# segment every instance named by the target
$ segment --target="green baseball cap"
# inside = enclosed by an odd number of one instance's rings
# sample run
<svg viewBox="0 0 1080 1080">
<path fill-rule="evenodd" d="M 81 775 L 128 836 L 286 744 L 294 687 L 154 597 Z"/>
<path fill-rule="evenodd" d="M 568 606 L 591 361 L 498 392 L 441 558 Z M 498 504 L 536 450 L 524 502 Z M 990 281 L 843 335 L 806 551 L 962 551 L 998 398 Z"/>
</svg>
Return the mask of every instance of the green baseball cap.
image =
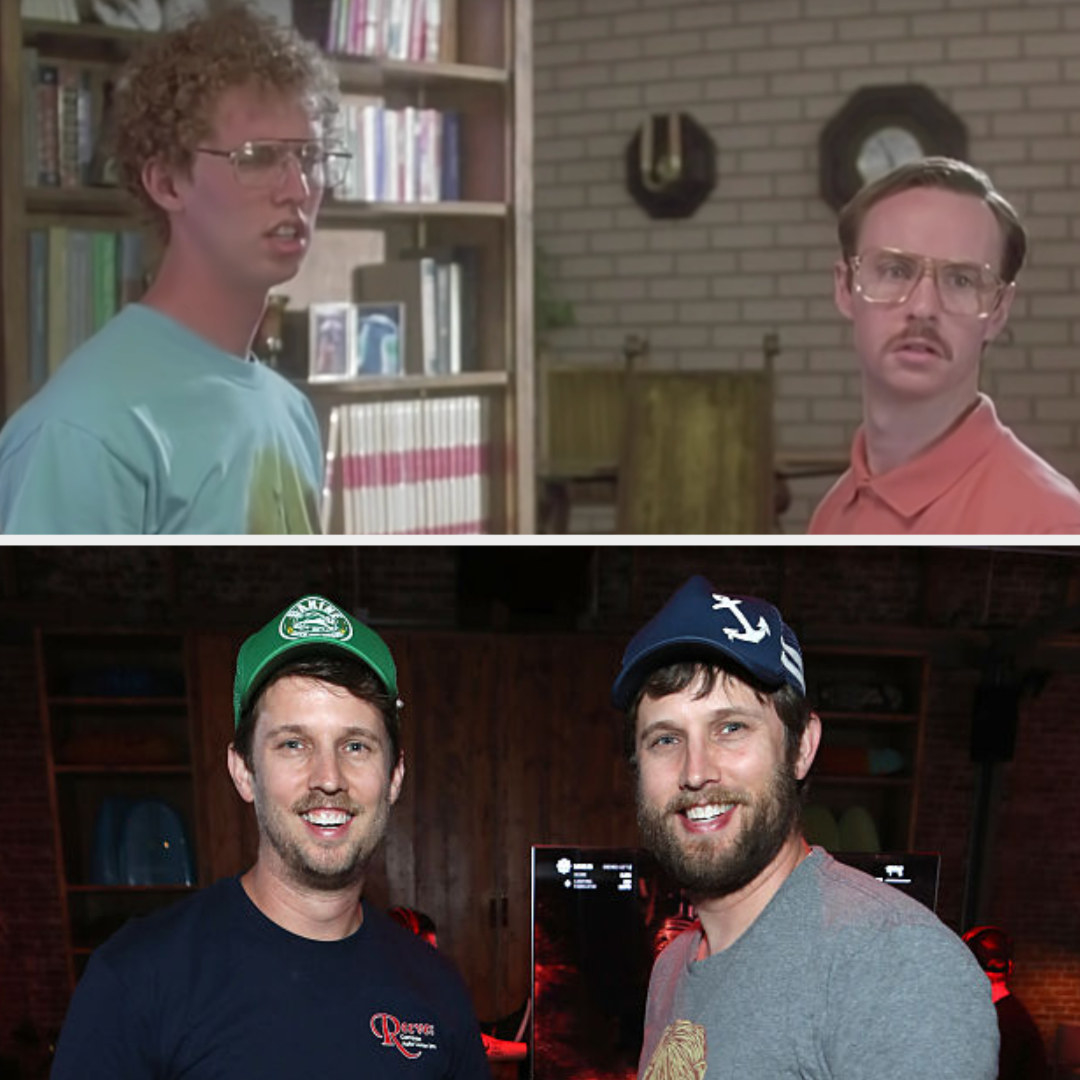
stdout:
<svg viewBox="0 0 1080 1080">
<path fill-rule="evenodd" d="M 241 715 L 254 694 L 274 671 L 285 663 L 299 658 L 302 653 L 317 653 L 337 649 L 368 664 L 393 698 L 397 696 L 396 668 L 388 646 L 379 635 L 328 600 L 318 595 L 309 595 L 298 600 L 246 640 L 239 649 L 234 684 L 234 724 L 238 726 Z"/>
</svg>

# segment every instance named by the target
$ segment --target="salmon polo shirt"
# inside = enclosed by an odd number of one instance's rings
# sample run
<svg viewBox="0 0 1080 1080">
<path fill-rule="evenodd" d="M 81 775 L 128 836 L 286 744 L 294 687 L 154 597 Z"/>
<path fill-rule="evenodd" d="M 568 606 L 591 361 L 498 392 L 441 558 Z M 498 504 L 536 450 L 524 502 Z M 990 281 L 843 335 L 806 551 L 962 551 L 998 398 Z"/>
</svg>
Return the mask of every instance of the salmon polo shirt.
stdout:
<svg viewBox="0 0 1080 1080">
<path fill-rule="evenodd" d="M 826 495 L 812 516 L 808 532 L 823 534 L 1080 534 L 1080 490 L 1015 437 L 998 419 L 992 401 L 981 393 L 976 407 L 954 430 L 910 461 L 878 475 L 872 475 L 867 464 L 864 430 L 860 427 L 854 439 L 850 466 Z"/>
</svg>

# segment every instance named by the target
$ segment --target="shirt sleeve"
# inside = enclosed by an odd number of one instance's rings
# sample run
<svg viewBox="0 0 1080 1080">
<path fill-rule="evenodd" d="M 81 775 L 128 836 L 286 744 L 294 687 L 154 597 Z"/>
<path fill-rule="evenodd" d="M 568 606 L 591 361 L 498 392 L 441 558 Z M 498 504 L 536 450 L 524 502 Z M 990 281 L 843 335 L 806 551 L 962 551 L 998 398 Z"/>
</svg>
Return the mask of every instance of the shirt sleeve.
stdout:
<svg viewBox="0 0 1080 1080">
<path fill-rule="evenodd" d="M 462 1032 L 462 1044 L 455 1056 L 456 1064 L 452 1075 L 459 1080 L 490 1080 L 492 1074 L 478 1024 L 474 1020 L 470 1026 Z"/>
<path fill-rule="evenodd" d="M 313 406 L 305 395 L 303 403 L 307 431 L 306 436 L 307 449 L 317 492 L 321 493 L 324 477 L 325 458 L 323 434 Z"/>
<path fill-rule="evenodd" d="M 829 985 L 829 1031 L 825 1046 L 832 1076 L 845 1080 L 871 1080 L 883 1076 L 901 1076 L 908 1080 L 997 1080 L 999 1035 L 989 982 L 960 939 L 943 928 L 924 925 L 904 925 L 863 937 L 831 977 Z"/>
<path fill-rule="evenodd" d="M 148 1050 L 145 1026 L 145 1015 L 135 997 L 108 964 L 95 957 L 91 959 L 74 992 L 59 1038 L 49 1080 L 153 1080 L 158 1074 Z"/>
<path fill-rule="evenodd" d="M 446 1075 L 454 1080 L 490 1080 L 492 1075 L 481 1033 L 480 1027 L 475 1015 L 467 987 L 457 970 L 450 971 L 451 998 L 456 1015 L 453 1021 L 455 1034 L 451 1068 Z"/>
<path fill-rule="evenodd" d="M 147 497 L 145 481 L 106 447 L 98 437 L 70 423 L 49 421 L 44 423 L 0 463 L 0 528 L 4 533 L 73 534 L 138 534 L 147 531 L 145 521 Z"/>
</svg>

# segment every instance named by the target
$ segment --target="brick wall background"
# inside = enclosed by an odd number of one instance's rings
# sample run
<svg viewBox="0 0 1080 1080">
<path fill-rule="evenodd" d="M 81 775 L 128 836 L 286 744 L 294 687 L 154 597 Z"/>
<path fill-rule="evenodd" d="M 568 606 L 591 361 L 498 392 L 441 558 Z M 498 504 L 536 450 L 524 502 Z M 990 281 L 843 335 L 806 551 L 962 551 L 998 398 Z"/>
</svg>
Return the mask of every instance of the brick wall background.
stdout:
<svg viewBox="0 0 1080 1080">
<path fill-rule="evenodd" d="M 4 549 L 0 554 L 0 690 L 4 703 L 0 760 L 0 1055 L 11 1050 L 17 1025 L 27 1019 L 46 1034 L 60 1025 L 67 1000 L 51 824 L 29 631 L 35 621 L 84 622 L 106 609 L 116 625 L 252 626 L 308 588 L 368 611 L 376 625 L 447 627 L 460 623 L 463 614 L 477 627 L 595 631 L 630 635 L 690 573 L 701 572 L 732 593 L 757 593 L 775 599 L 798 632 L 829 627 L 849 643 L 866 644 L 882 633 L 905 636 L 931 650 L 923 772 L 918 785 L 917 847 L 941 852 L 944 865 L 938 912 L 955 930 L 961 927 L 977 773 L 969 753 L 979 634 L 1030 628 L 1016 640 L 1024 646 L 1080 598 L 1080 557 L 1051 551 L 785 547 L 619 548 L 496 548 L 487 553 L 491 580 L 477 578 L 477 550 L 436 547 L 363 548 Z M 1015 759 L 997 767 L 999 796 L 993 810 L 994 839 L 980 921 L 1001 921 L 1017 940 L 1015 990 L 1029 1004 L 1049 1044 L 1059 1022 L 1080 1023 L 1080 843 L 1073 823 L 1080 805 L 1075 778 L 1080 772 L 1080 643 L 1078 636 L 1055 653 L 1043 691 L 1022 705 Z M 576 606 L 557 593 L 560 580 L 575 572 L 580 569 Z M 486 608 L 461 592 L 466 577 L 486 596 Z"/>
<path fill-rule="evenodd" d="M 778 454 L 845 455 L 860 416 L 859 383 L 847 325 L 833 306 L 831 268 L 836 255 L 835 215 L 818 195 L 817 135 L 830 117 L 861 86 L 915 82 L 931 88 L 968 125 L 970 161 L 984 168 L 1020 211 L 1033 241 L 1008 333 L 989 352 L 982 381 L 1007 425 L 1055 466 L 1080 481 L 1080 378 L 1074 370 L 1080 334 L 1080 113 L 1080 8 L 1071 0 L 632 0 L 544 0 L 535 4 L 537 242 L 549 257 L 552 293 L 573 303 L 577 325 L 552 333 L 549 354 L 560 363 L 616 363 L 629 333 L 649 338 L 651 367 L 695 369 L 759 368 L 764 334 L 779 333 L 774 414 Z M 651 221 L 624 190 L 624 148 L 647 114 L 689 111 L 718 144 L 718 188 L 694 217 L 683 221 Z M 795 481 L 783 531 L 802 532 L 829 478 Z"/>
</svg>

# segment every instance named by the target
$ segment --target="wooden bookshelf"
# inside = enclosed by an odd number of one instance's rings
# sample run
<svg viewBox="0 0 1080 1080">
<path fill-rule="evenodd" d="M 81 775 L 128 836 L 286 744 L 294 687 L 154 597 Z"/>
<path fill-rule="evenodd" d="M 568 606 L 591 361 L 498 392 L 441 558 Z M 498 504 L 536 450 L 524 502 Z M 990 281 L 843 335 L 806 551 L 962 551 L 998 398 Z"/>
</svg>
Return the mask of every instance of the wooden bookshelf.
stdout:
<svg viewBox="0 0 1080 1080">
<path fill-rule="evenodd" d="M 822 743 L 809 776 L 809 802 L 842 823 L 846 812 L 866 813 L 876 823 L 881 851 L 913 850 L 916 838 L 918 780 L 921 775 L 929 663 L 923 651 L 851 645 L 807 643 L 804 650 L 809 698 L 822 722 Z M 887 767 L 871 765 L 875 757 Z"/>
<path fill-rule="evenodd" d="M 381 95 L 388 105 L 456 110 L 461 116 L 461 199 L 450 202 L 420 203 L 358 202 L 326 198 L 319 219 L 320 230 L 368 231 L 383 237 L 385 259 L 407 250 L 468 245 L 481 249 L 475 355 L 460 376 L 380 378 L 337 384 L 305 384 L 323 421 L 332 405 L 356 398 L 480 392 L 493 405 L 489 519 L 493 532 L 535 532 L 535 468 L 534 429 L 531 0 L 457 0 L 457 57 L 432 63 L 333 56 L 344 94 Z M 23 170 L 23 47 L 33 46 L 44 57 L 110 64 L 120 64 L 142 38 L 139 33 L 86 24 L 62 24 L 20 19 L 18 3 L 0 3 L 0 221 L 0 345 L 2 416 L 7 418 L 29 396 L 28 230 L 57 224 L 80 228 L 123 229 L 133 223 L 133 208 L 122 192 L 112 188 L 49 188 L 26 185 Z M 352 266 L 331 267 L 347 279 Z M 317 242 L 308 259 L 318 259 Z"/>
<path fill-rule="evenodd" d="M 192 757 L 192 718 L 188 699 L 184 639 L 180 634 L 38 629 L 35 635 L 40 711 L 44 739 L 68 977 L 72 988 L 94 947 L 131 915 L 144 914 L 176 900 L 207 880 L 205 862 L 199 866 L 201 814 Z M 163 800 L 181 824 L 186 842 L 186 856 L 169 873 L 147 880 L 145 867 L 120 868 L 121 808 L 146 799 Z M 106 810 L 116 812 L 115 831 L 104 826 Z"/>
</svg>

